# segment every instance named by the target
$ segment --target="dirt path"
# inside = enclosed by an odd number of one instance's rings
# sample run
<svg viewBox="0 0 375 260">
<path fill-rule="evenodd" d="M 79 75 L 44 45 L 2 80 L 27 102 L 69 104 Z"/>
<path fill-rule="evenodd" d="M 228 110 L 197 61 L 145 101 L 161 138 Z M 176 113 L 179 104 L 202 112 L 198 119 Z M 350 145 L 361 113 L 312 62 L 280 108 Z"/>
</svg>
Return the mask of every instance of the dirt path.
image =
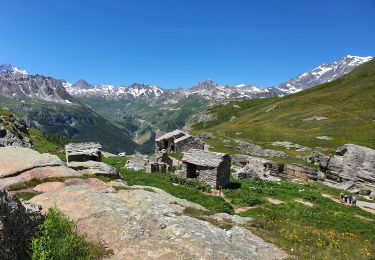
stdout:
<svg viewBox="0 0 375 260">
<path fill-rule="evenodd" d="M 358 200 L 357 202 L 357 206 L 362 209 L 366 211 L 375 215 L 375 203 L 367 202 Z M 322 196 L 330 199 L 336 202 L 347 206 L 351 206 L 351 205 L 343 203 L 337 198 L 335 196 L 326 194 L 322 194 Z"/>
<path fill-rule="evenodd" d="M 314 205 L 313 203 L 306 201 L 300 198 L 295 199 L 294 201 L 305 205 L 311 207 L 315 206 Z"/>
</svg>

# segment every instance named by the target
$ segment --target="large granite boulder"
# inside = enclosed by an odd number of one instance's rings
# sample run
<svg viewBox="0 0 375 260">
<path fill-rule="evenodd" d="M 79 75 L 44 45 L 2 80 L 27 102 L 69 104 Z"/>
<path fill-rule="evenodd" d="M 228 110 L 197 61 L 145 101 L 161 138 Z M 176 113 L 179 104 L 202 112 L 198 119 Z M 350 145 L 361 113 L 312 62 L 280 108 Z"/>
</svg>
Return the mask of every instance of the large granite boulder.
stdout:
<svg viewBox="0 0 375 260">
<path fill-rule="evenodd" d="M 100 144 L 91 142 L 87 142 L 89 143 L 72 143 L 65 145 L 66 159 L 67 162 L 76 162 L 95 161 L 101 161 L 102 154 L 101 152 L 102 148 Z"/>
<path fill-rule="evenodd" d="M 7 260 L 11 260 L 26 259 L 29 240 L 35 232 L 38 225 L 42 223 L 43 219 L 43 216 L 36 205 L 31 203 L 22 204 L 20 200 L 17 199 L 15 195 L 11 194 L 6 191 L 0 189 L 0 259 Z"/>
<path fill-rule="evenodd" d="M 82 174 L 85 175 L 99 175 L 113 177 L 119 177 L 119 173 L 117 169 L 102 162 L 94 161 L 88 161 L 84 162 L 71 162 L 67 163 L 68 167 L 78 171 Z"/>
<path fill-rule="evenodd" d="M 208 222 L 194 218 L 184 214 L 184 210 L 188 207 L 204 210 L 201 206 L 173 196 L 156 188 L 151 189 L 139 186 L 113 193 L 103 193 L 95 190 L 85 185 L 73 185 L 56 191 L 39 195 L 33 198 L 33 202 L 41 204 L 45 210 L 54 205 L 64 212 L 69 218 L 77 222 L 77 231 L 93 241 L 101 243 L 113 250 L 114 255 L 110 259 L 279 259 L 286 258 L 287 254 L 273 245 L 263 240 L 244 228 L 235 226 L 228 230 L 222 229 Z M 245 219 L 235 221 L 249 221 Z"/>
<path fill-rule="evenodd" d="M 8 146 L 9 147 L 0 147 L 0 188 L 8 188 L 12 185 L 32 180 L 33 179 L 44 179 L 52 177 L 62 177 L 79 176 L 80 174 L 73 170 L 66 167 L 64 162 L 60 160 L 57 156 L 49 154 L 41 154 L 38 152 L 28 148 Z"/>
<path fill-rule="evenodd" d="M 337 182 L 352 181 L 354 182 L 356 187 L 360 188 L 364 188 L 372 190 L 375 190 L 375 150 L 357 145 L 351 144 L 346 144 L 336 150 L 336 154 L 329 160 L 325 173 L 327 178 L 333 180 Z"/>
</svg>

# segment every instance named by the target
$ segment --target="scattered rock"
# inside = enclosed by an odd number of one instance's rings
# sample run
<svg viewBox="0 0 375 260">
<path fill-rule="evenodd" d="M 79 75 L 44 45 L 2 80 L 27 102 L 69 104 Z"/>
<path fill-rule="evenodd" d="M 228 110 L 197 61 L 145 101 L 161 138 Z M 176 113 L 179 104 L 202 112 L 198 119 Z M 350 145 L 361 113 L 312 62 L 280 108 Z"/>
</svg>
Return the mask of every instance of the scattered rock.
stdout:
<svg viewBox="0 0 375 260">
<path fill-rule="evenodd" d="M 243 141 L 235 140 L 238 145 L 236 148 L 240 150 L 244 153 L 248 155 L 259 157 L 276 157 L 289 158 L 290 156 L 283 152 L 269 149 L 264 149 L 260 146 Z"/>
<path fill-rule="evenodd" d="M 328 141 L 334 139 L 332 137 L 326 136 L 317 136 L 314 138 L 321 140 L 327 140 Z"/>
<path fill-rule="evenodd" d="M 27 259 L 27 251 L 29 247 L 29 240 L 34 234 L 38 225 L 42 223 L 43 217 L 36 205 L 30 203 L 26 203 L 26 208 L 15 195 L 3 190 L 0 190 L 0 259 Z"/>
<path fill-rule="evenodd" d="M 250 223 L 253 219 L 254 218 L 246 217 L 242 217 L 238 215 L 230 215 L 226 213 L 217 213 L 209 217 L 209 218 L 214 219 L 218 221 L 228 221 L 233 223 L 237 225 L 245 225 Z"/>
<path fill-rule="evenodd" d="M 103 243 L 107 247 L 114 251 L 113 259 L 280 259 L 287 258 L 287 254 L 273 245 L 266 242 L 244 228 L 234 227 L 227 231 L 204 221 L 183 214 L 185 207 L 192 207 L 200 209 L 205 209 L 198 205 L 175 197 L 167 193 L 155 188 L 156 192 L 148 192 L 144 190 L 121 190 L 116 193 L 103 193 L 93 190 L 86 186 L 76 185 L 34 197 L 32 201 L 41 204 L 45 211 L 54 204 L 71 219 L 77 222 L 77 231 L 87 236 L 90 240 Z"/>
<path fill-rule="evenodd" d="M 117 169 L 102 162 L 94 161 L 86 161 L 84 162 L 69 162 L 67 165 L 68 167 L 78 171 L 83 175 L 98 175 L 114 177 L 119 177 L 119 173 Z"/>
<path fill-rule="evenodd" d="M 284 141 L 277 141 L 270 143 L 274 146 L 278 146 L 283 147 L 289 150 L 290 149 L 294 149 L 292 150 L 303 152 L 301 151 L 305 151 L 312 150 L 308 147 L 306 147 L 298 144 L 294 144 L 290 142 Z"/>
<path fill-rule="evenodd" d="M 303 119 L 303 121 L 311 121 L 315 120 L 317 121 L 326 120 L 330 119 L 328 117 L 320 116 L 314 116 L 312 117 Z"/>
<path fill-rule="evenodd" d="M 65 149 L 67 162 L 76 162 L 95 161 L 101 161 L 101 157 L 102 155 L 101 150 L 102 148 L 100 144 L 91 142 L 89 143 L 72 143 L 65 145 Z"/>
</svg>

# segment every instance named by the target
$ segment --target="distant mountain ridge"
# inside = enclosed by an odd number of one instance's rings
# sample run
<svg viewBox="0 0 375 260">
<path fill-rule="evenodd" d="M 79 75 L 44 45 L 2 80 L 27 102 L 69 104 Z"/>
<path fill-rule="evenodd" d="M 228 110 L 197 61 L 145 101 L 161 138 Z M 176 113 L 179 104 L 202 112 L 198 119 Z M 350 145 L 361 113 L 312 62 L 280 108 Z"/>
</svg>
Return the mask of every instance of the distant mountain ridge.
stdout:
<svg viewBox="0 0 375 260">
<path fill-rule="evenodd" d="M 364 57 L 347 55 L 347 56 L 339 60 L 329 64 L 323 64 L 308 72 L 306 72 L 286 82 L 279 85 L 278 88 L 283 91 L 289 94 L 298 92 L 302 90 L 316 86 L 325 83 L 330 82 L 343 76 L 351 72 L 352 70 L 360 65 L 373 59 L 374 57 L 370 56 Z"/>
<path fill-rule="evenodd" d="M 65 87 L 71 95 L 79 97 L 92 97 L 108 99 L 143 99 L 172 98 L 177 99 L 192 95 L 197 95 L 209 99 L 214 99 L 221 101 L 244 99 L 262 98 L 287 95 L 331 81 L 346 75 L 358 66 L 374 58 L 370 56 L 364 57 L 347 55 L 347 56 L 339 60 L 329 64 L 323 64 L 308 72 L 303 73 L 296 77 L 275 87 L 259 87 L 253 84 L 241 84 L 233 86 L 218 84 L 211 80 L 202 81 L 188 89 L 163 89 L 153 85 L 140 84 L 136 83 L 129 86 L 122 86 L 116 87 L 112 85 L 91 85 L 84 80 L 80 80 L 73 84 L 65 83 Z"/>
</svg>

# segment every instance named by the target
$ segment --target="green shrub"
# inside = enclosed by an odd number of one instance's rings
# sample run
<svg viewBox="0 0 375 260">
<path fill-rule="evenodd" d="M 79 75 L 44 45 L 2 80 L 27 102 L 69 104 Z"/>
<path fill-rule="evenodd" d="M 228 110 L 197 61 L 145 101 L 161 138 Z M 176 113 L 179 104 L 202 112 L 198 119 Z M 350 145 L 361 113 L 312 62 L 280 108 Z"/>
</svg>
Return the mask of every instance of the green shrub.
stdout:
<svg viewBox="0 0 375 260">
<path fill-rule="evenodd" d="M 99 255 L 103 255 L 103 250 L 99 250 L 100 246 L 91 244 L 90 242 L 86 241 L 84 237 L 75 233 L 75 224 L 64 216 L 63 213 L 55 208 L 50 208 L 47 214 L 44 223 L 39 226 L 37 235 L 32 239 L 31 246 L 31 260 L 62 260 L 85 259 L 95 259 Z"/>
<path fill-rule="evenodd" d="M 209 192 L 211 191 L 211 187 L 196 179 L 189 179 L 180 177 L 173 175 L 170 176 L 170 181 L 173 183 L 175 183 L 186 186 L 195 188 L 201 191 L 205 192 Z"/>
<path fill-rule="evenodd" d="M 184 155 L 180 152 L 171 152 L 169 155 L 174 158 L 178 160 L 182 160 L 183 156 Z"/>
</svg>

